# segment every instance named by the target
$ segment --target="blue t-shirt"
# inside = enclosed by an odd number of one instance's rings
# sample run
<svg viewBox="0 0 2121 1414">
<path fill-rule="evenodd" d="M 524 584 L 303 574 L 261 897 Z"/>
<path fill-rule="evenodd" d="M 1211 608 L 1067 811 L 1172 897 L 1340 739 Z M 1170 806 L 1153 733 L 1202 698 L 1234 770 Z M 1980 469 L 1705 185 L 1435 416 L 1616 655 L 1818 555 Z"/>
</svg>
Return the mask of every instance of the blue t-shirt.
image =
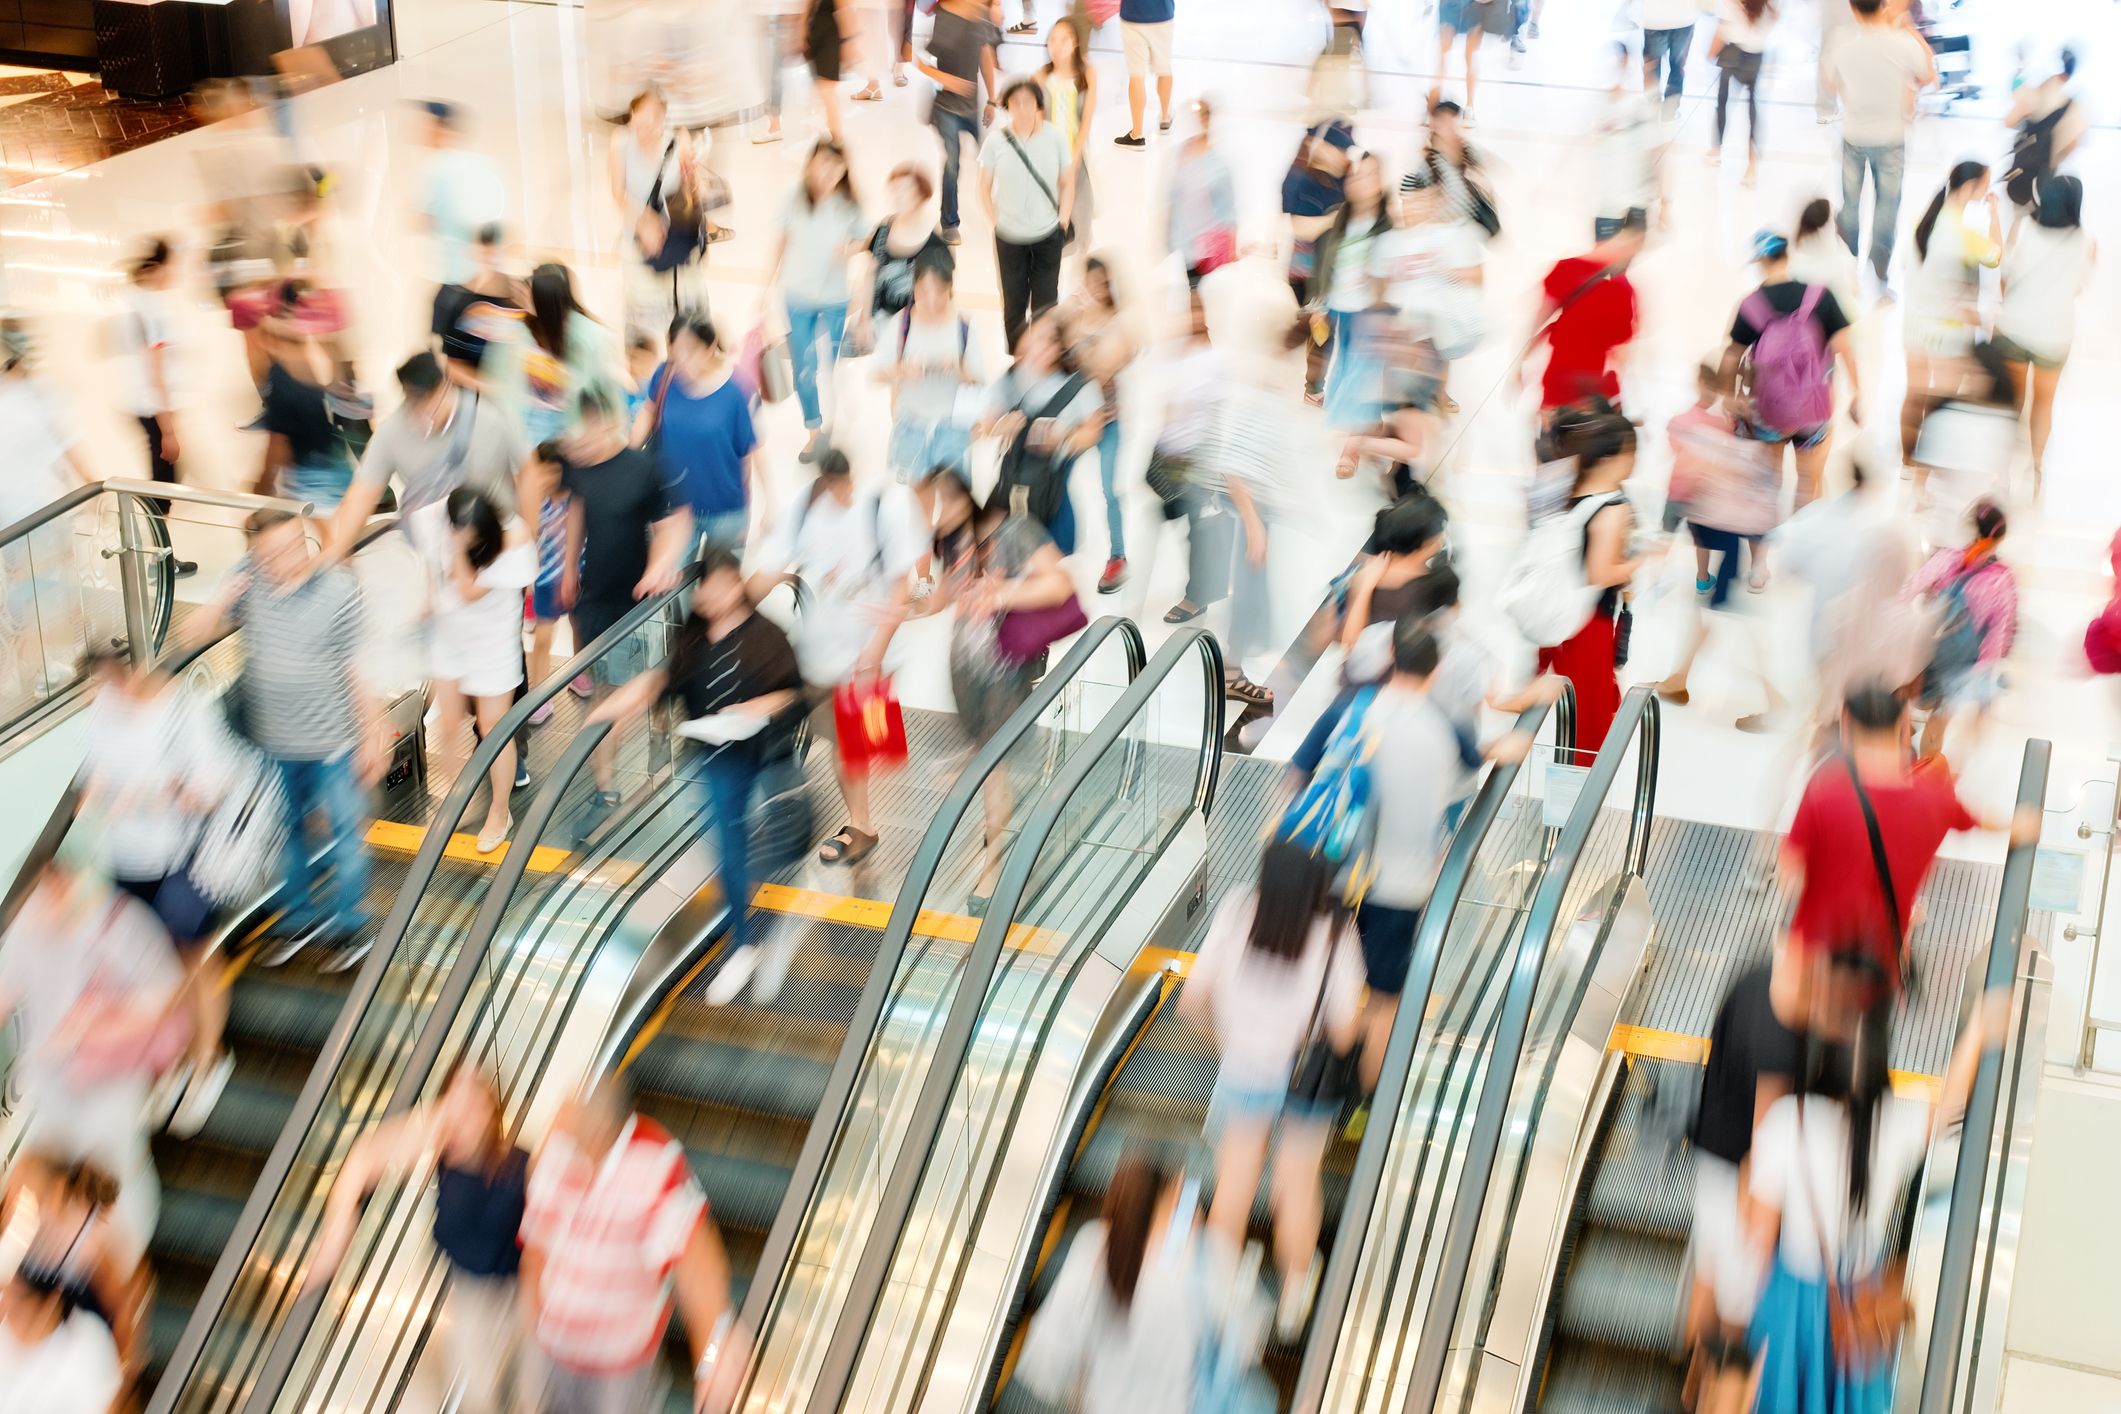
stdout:
<svg viewBox="0 0 2121 1414">
<path fill-rule="evenodd" d="M 1169 22 L 1175 18 L 1175 0 L 1121 0 L 1119 16 L 1123 22 L 1147 24 Z"/>
<path fill-rule="evenodd" d="M 758 445 L 748 400 L 732 377 L 701 398 L 689 397 L 680 381 L 663 401 L 656 441 L 659 468 L 675 502 L 689 504 L 697 518 L 746 510 L 748 501 L 743 461 Z M 651 377 L 646 396 L 655 401 L 669 372 L 667 363 Z"/>
</svg>

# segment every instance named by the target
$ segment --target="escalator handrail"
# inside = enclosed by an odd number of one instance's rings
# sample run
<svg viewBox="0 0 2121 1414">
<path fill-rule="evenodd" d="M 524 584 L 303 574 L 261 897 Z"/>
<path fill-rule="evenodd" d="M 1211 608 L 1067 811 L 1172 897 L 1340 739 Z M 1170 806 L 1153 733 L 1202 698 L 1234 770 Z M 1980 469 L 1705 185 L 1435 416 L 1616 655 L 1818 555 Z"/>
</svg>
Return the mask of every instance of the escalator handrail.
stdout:
<svg viewBox="0 0 2121 1414">
<path fill-rule="evenodd" d="M 1224 705 L 1221 652 L 1214 636 L 1198 628 L 1174 634 L 1103 716 L 1093 733 L 1071 756 L 1011 846 L 987 912 L 958 983 L 898 1152 L 918 1159 L 895 1163 L 878 1201 L 878 1214 L 859 1258 L 808 1400 L 809 1408 L 841 1409 L 926 1169 L 948 1117 L 948 1105 L 968 1057 L 1006 939 L 1048 839 L 1058 827 L 1078 790 L 1114 747 L 1124 744 L 1137 716 L 1184 662 L 1204 659 L 1208 681 L 1201 747 L 1204 762 L 1196 784 L 1194 808 L 1203 814 L 1211 810 L 1220 766 Z"/>
<path fill-rule="evenodd" d="M 82 484 L 28 515 L 0 528 L 0 548 L 10 545 L 104 494 L 128 495 L 143 499 L 176 501 L 223 509 L 249 511 L 280 509 L 304 516 L 314 513 L 314 503 L 291 498 L 215 490 L 181 483 L 166 483 L 127 478 L 109 478 Z"/>
<path fill-rule="evenodd" d="M 78 792 L 71 783 L 63 793 L 0 902 L 0 932 L 12 921 L 38 868 L 52 857 L 71 824 L 78 806 Z M 167 651 L 155 667 L 166 676 L 175 677 L 239 630 L 225 621 L 209 639 L 180 645 Z M 352 552 L 361 550 L 396 528 L 398 519 L 395 514 L 375 518 L 354 542 Z M 48 505 L 43 511 L 9 528 L 9 533 L 22 526 L 37 527 L 60 514 Z M 79 489 L 92 495 L 111 483 L 93 483 Z M 122 482 L 118 485 L 151 487 L 157 484 Z M 271 505 L 281 504 L 268 498 L 250 498 Z M 58 506 L 72 500 L 72 496 L 59 498 Z"/>
<path fill-rule="evenodd" d="M 1016 710 L 959 775 L 939 807 L 910 864 L 827 1083 L 817 1117 L 813 1119 L 765 1243 L 739 1318 L 742 1329 L 758 1333 L 824 1176 L 834 1138 L 855 1095 L 872 1036 L 881 1023 L 893 980 L 910 944 L 922 900 L 927 896 L 963 814 L 977 807 L 979 791 L 1098 649 L 1116 637 L 1125 653 L 1129 685 L 1139 681 L 1147 666 L 1146 644 L 1137 625 L 1122 616 L 1104 616 L 1082 632 L 1059 664 L 1050 669 L 1028 700 Z"/>
<path fill-rule="evenodd" d="M 1971 1300 L 1983 1196 L 2002 1091 L 2003 1047 L 1998 1043 L 1983 1049 L 1967 1103 L 1959 1145 L 1918 1406 L 1919 1414 L 1946 1414 L 1955 1396 Z M 2016 979 L 2031 900 L 2031 885 L 2038 840 L 2012 845 L 2006 857 L 1985 971 L 1984 990 L 2012 987 Z M 2034 738 L 2025 744 L 2016 805 L 2043 808 L 2052 751 L 2050 742 Z"/>
<path fill-rule="evenodd" d="M 1403 1414 L 1434 1410 L 1439 1399 L 1486 1195 L 1501 1144 L 1514 1076 L 1527 1038 L 1537 986 L 1552 939 L 1562 925 L 1561 907 L 1630 745 L 1639 747 L 1625 867 L 1637 877 L 1645 873 L 1658 765 L 1660 724 L 1657 700 L 1649 686 L 1629 690 L 1586 777 L 1541 878 L 1520 935 L 1471 1132 L 1401 1408 Z"/>
<path fill-rule="evenodd" d="M 1378 1084 L 1370 1100 L 1372 1119 L 1360 1143 L 1341 1210 L 1344 1216 L 1333 1238 L 1314 1304 L 1291 1406 L 1292 1414 L 1315 1414 L 1322 1406 L 1335 1349 L 1353 1293 L 1370 1214 L 1376 1205 L 1395 1125 L 1384 1118 L 1399 1114 L 1427 1008 L 1403 1002 L 1390 1031 Z M 1404 998 L 1426 997 L 1432 989 L 1444 939 L 1487 835 L 1516 784 L 1523 762 L 1501 763 L 1489 773 L 1455 833 L 1427 905 L 1423 909 Z M 1551 710 L 1555 723 L 1555 759 L 1561 760 L 1574 746 L 1574 691 L 1565 683 L 1557 704 L 1538 703 L 1519 714 L 1514 729 L 1535 738 Z"/>
<path fill-rule="evenodd" d="M 563 804 L 569 788 L 594 749 L 613 730 L 610 722 L 599 722 L 578 731 L 548 771 L 546 784 L 518 825 L 449 974 L 435 998 L 382 1116 L 385 1121 L 414 1109 L 430 1080 L 458 1015 L 483 967 L 485 956 L 544 833 Z M 275 1404 L 328 1291 L 328 1283 L 306 1284 L 279 1327 L 256 1374 L 244 1406 L 245 1414 L 266 1414 Z"/>
<path fill-rule="evenodd" d="M 319 1118 L 360 1019 L 374 1001 L 406 935 L 424 893 L 438 869 L 454 828 L 494 761 L 530 716 L 649 620 L 689 594 L 700 573 L 698 564 L 689 565 L 676 588 L 640 602 L 541 684 L 531 686 L 475 748 L 431 822 L 369 956 L 363 961 L 347 998 L 219 1258 L 150 1401 L 146 1414 L 171 1414 L 179 1393 L 190 1383 L 210 1333 L 252 1253 L 277 1198 L 290 1177 L 302 1143 Z"/>
</svg>

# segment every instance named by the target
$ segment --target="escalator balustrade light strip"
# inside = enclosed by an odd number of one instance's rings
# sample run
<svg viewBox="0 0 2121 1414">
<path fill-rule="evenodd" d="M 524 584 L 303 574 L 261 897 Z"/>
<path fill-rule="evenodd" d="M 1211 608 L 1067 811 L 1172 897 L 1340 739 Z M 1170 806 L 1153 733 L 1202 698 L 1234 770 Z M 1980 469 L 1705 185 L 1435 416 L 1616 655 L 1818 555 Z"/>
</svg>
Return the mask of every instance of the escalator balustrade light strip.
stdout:
<svg viewBox="0 0 2121 1414">
<path fill-rule="evenodd" d="M 1699 1065 L 1705 1063 L 1709 1049 L 1708 1038 L 1624 1024 L 1614 1026 L 1607 1049 L 1630 1057 Z M 1941 1089 L 1941 1077 L 1924 1073 L 1892 1070 L 1890 1076 L 1894 1092 L 1902 1098 L 1934 1102 Z"/>
</svg>

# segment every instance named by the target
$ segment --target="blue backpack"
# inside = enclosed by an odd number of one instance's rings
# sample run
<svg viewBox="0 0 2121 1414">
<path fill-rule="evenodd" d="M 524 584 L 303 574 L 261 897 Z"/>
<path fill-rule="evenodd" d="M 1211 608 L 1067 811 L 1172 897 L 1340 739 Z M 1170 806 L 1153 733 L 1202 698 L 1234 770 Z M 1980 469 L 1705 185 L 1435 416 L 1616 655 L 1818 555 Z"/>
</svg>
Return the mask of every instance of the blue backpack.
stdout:
<svg viewBox="0 0 2121 1414">
<path fill-rule="evenodd" d="M 1962 573 L 1946 584 L 1936 596 L 1940 614 L 1931 661 L 1924 675 L 1925 687 L 1948 690 L 1974 669 L 1978 662 L 1982 639 L 1980 627 L 1975 621 L 1966 599 L 1966 591 L 1973 573 Z"/>
<path fill-rule="evenodd" d="M 1329 739 L 1311 780 L 1285 813 L 1275 832 L 1278 838 L 1302 847 L 1334 868 L 1337 887 L 1347 905 L 1356 906 L 1377 874 L 1375 856 L 1376 810 L 1370 764 L 1378 747 L 1377 734 L 1366 730 L 1366 718 L 1378 692 L 1373 686 L 1358 690 Z"/>
</svg>

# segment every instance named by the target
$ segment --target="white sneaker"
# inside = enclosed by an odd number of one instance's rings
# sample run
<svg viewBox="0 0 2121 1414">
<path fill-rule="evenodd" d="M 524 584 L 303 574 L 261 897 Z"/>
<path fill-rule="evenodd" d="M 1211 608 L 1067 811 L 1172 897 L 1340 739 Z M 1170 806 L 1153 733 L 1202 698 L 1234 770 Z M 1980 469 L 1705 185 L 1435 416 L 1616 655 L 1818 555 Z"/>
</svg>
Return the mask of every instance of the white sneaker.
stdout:
<svg viewBox="0 0 2121 1414">
<path fill-rule="evenodd" d="M 261 946 L 254 955 L 253 962 L 261 968 L 274 968 L 284 964 L 316 940 L 320 932 L 319 925 L 310 925 L 270 940 Z"/>
<path fill-rule="evenodd" d="M 783 929 L 780 936 L 746 950 L 764 952 L 756 967 L 751 994 L 752 1004 L 763 1007 L 771 1006 L 777 999 L 790 968 L 797 940 L 792 930 Z"/>
<path fill-rule="evenodd" d="M 225 1090 L 233 1071 L 234 1060 L 232 1052 L 224 1050 L 211 1069 L 202 1074 L 195 1073 L 168 1124 L 168 1132 L 175 1138 L 192 1138 L 201 1131 Z"/>
<path fill-rule="evenodd" d="M 1276 1335 L 1285 1343 L 1293 1343 L 1301 1337 L 1310 1314 L 1321 1274 L 1319 1260 L 1314 1256 L 1303 1277 L 1283 1286 L 1277 1306 L 1275 1322 Z"/>
<path fill-rule="evenodd" d="M 144 1112 L 144 1120 L 150 1132 L 160 1131 L 171 1123 L 172 1117 L 184 1096 L 192 1075 L 192 1067 L 189 1060 L 183 1060 L 162 1076 L 149 1093 Z"/>
<path fill-rule="evenodd" d="M 353 969 L 368 956 L 373 947 L 373 938 L 363 938 L 334 946 L 327 957 L 318 964 L 317 970 L 320 974 L 336 975 Z"/>
<path fill-rule="evenodd" d="M 712 1006 L 726 1005 L 736 1000 L 751 980 L 758 967 L 758 946 L 746 946 L 725 961 L 709 983 L 704 995 L 705 1002 Z"/>
</svg>

